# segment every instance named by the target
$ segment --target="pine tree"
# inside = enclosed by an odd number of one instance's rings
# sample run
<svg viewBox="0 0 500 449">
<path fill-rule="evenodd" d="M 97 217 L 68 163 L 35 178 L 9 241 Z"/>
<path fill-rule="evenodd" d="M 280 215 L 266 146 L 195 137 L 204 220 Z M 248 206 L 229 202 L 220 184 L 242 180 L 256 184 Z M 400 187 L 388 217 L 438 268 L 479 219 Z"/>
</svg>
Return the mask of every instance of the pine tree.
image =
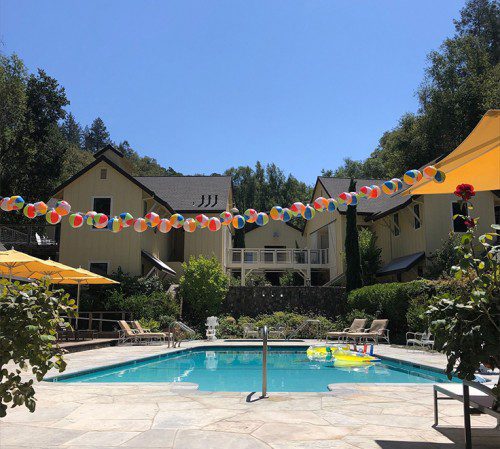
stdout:
<svg viewBox="0 0 500 449">
<path fill-rule="evenodd" d="M 346 232 L 345 243 L 346 265 L 346 287 L 347 293 L 362 286 L 361 265 L 360 259 L 359 240 L 357 225 L 357 206 L 353 206 L 349 205 L 347 208 L 346 217 Z M 349 188 L 350 193 L 356 191 L 356 181 L 351 177 Z"/>
<path fill-rule="evenodd" d="M 98 151 L 111 142 L 110 135 L 103 121 L 99 116 L 93 122 L 90 128 L 86 127 L 84 134 L 84 146 L 87 151 L 94 153 Z"/>
<path fill-rule="evenodd" d="M 76 120 L 72 113 L 69 113 L 66 117 L 62 125 L 62 131 L 68 142 L 80 148 L 82 147 L 83 133 L 81 126 Z"/>
</svg>

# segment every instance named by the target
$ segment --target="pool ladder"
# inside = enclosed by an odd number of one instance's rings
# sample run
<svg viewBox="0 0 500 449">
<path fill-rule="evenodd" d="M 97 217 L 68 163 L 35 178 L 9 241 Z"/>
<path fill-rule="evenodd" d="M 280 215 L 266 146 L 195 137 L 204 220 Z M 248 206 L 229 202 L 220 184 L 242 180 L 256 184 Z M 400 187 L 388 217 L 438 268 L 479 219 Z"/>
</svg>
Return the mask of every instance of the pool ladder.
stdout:
<svg viewBox="0 0 500 449">
<path fill-rule="evenodd" d="M 262 391 L 261 398 L 267 398 L 267 363 L 268 341 L 268 328 L 266 324 L 262 330 L 262 339 L 263 343 L 262 356 Z"/>
</svg>

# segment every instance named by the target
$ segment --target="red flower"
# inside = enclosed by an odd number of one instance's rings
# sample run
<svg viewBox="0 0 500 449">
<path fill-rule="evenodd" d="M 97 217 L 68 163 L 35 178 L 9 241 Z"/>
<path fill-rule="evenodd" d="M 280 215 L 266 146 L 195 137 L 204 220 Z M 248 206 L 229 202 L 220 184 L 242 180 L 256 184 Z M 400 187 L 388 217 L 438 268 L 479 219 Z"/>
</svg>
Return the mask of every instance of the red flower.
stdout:
<svg viewBox="0 0 500 449">
<path fill-rule="evenodd" d="M 461 198 L 465 201 L 467 201 L 475 195 L 474 187 L 472 185 L 468 184 L 460 184 L 459 186 L 458 184 L 454 193 L 456 196 Z"/>
<path fill-rule="evenodd" d="M 464 222 L 465 226 L 469 229 L 471 229 L 475 227 L 475 220 L 472 218 L 468 217 L 468 218 L 464 220 Z"/>
</svg>

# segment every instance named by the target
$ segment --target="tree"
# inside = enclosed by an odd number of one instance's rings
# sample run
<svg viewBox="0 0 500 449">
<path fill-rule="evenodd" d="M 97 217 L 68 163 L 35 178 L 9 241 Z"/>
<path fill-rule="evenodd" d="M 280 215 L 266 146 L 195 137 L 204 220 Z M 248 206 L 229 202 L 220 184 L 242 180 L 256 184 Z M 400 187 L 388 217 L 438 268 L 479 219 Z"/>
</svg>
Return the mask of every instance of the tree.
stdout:
<svg viewBox="0 0 500 449">
<path fill-rule="evenodd" d="M 374 232 L 364 227 L 359 233 L 359 247 L 361 267 L 363 281 L 363 285 L 370 285 L 376 283 L 376 274 L 381 266 L 381 254 L 382 250 L 376 245 L 377 237 Z"/>
<path fill-rule="evenodd" d="M 24 405 L 32 412 L 35 410 L 36 404 L 34 385 L 34 380 L 24 377 L 23 372 L 31 371 L 37 381 L 41 381 L 46 373 L 54 367 L 61 372 L 65 370 L 66 364 L 63 359 L 63 350 L 55 343 L 57 328 L 66 326 L 62 315 L 74 316 L 76 310 L 75 301 L 71 299 L 61 290 L 50 290 L 48 283 L 43 282 L 39 284 L 22 284 L 1 280 L 0 285 L 0 417 L 6 416 L 8 404 L 12 407 Z"/>
<path fill-rule="evenodd" d="M 62 125 L 62 131 L 64 136 L 69 143 L 77 147 L 77 148 L 81 148 L 83 139 L 83 133 L 82 129 L 80 125 L 76 120 L 72 113 L 68 113 Z"/>
<path fill-rule="evenodd" d="M 97 117 L 92 123 L 90 127 L 86 127 L 84 133 L 84 146 L 86 150 L 94 154 L 105 146 L 111 143 L 110 135 L 103 121 L 100 117 Z"/>
<path fill-rule="evenodd" d="M 195 325 L 202 326 L 208 316 L 216 315 L 220 312 L 220 308 L 228 290 L 229 282 L 229 278 L 224 272 L 219 262 L 215 257 L 209 258 L 202 256 L 197 257 L 191 256 L 188 263 L 184 262 L 182 266 L 184 273 L 180 279 L 179 286 L 179 293 L 183 301 L 183 314 L 189 321 Z"/>
<path fill-rule="evenodd" d="M 359 240 L 357 226 L 357 207 L 350 205 L 347 207 L 346 218 L 346 232 L 345 243 L 346 265 L 346 291 L 348 292 L 362 286 Z M 350 192 L 354 192 L 356 188 L 356 181 L 351 178 L 349 189 Z"/>
</svg>

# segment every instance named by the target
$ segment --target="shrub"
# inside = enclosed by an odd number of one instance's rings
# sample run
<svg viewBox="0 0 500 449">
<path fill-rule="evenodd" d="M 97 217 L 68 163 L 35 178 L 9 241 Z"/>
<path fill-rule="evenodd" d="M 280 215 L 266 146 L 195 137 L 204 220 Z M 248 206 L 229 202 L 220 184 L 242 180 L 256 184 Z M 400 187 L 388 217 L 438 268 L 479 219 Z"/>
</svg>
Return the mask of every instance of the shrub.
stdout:
<svg viewBox="0 0 500 449">
<path fill-rule="evenodd" d="M 429 328 L 430 322 L 429 317 L 425 314 L 432 300 L 428 295 L 424 294 L 410 299 L 406 316 L 407 325 L 408 331 L 417 332 L 426 332 Z"/>
<path fill-rule="evenodd" d="M 451 232 L 442 242 L 442 246 L 438 249 L 429 257 L 429 261 L 425 270 L 425 277 L 431 279 L 436 279 L 442 276 L 449 275 L 452 267 L 454 265 L 458 262 L 457 258 L 457 254 L 454 248 L 456 247 L 459 241 L 458 236 Z"/>
<path fill-rule="evenodd" d="M 303 278 L 297 273 L 288 271 L 284 273 L 279 277 L 279 282 L 280 286 L 302 286 L 304 282 L 303 283 Z"/>
<path fill-rule="evenodd" d="M 146 320 L 148 319 L 141 318 L 139 321 L 143 329 L 147 329 L 153 332 L 158 332 L 162 330 L 159 321 L 157 321 L 152 319 Z"/>
<path fill-rule="evenodd" d="M 191 257 L 188 263 L 183 263 L 184 274 L 181 276 L 179 292 L 183 300 L 184 310 L 184 314 L 187 320 L 196 326 L 202 327 L 207 317 L 212 315 L 216 315 L 220 312 L 221 305 L 226 296 L 228 290 L 229 278 L 223 271 L 219 262 L 215 257 L 207 258 L 202 255 L 197 258 Z"/>
<path fill-rule="evenodd" d="M 48 283 L 32 284 L 21 285 L 17 282 L 13 283 L 3 280 L 0 285 L 0 417 L 6 416 L 8 404 L 12 402 L 12 407 L 25 405 L 31 413 L 36 407 L 35 391 L 33 386 L 34 380 L 23 380 L 21 372 L 29 370 L 34 374 L 37 381 L 41 381 L 46 373 L 52 368 L 56 368 L 60 372 L 65 370 L 66 364 L 63 359 L 63 350 L 55 343 L 57 326 L 66 327 L 64 320 L 61 316 L 66 315 L 73 318 L 76 309 L 75 302 L 61 290 L 50 290 Z"/>
<path fill-rule="evenodd" d="M 226 339 L 229 338 L 241 338 L 243 335 L 242 331 L 242 327 L 238 325 L 237 321 L 231 316 L 227 316 L 219 318 L 219 325 L 217 328 L 217 337 Z"/>
<path fill-rule="evenodd" d="M 160 316 L 178 316 L 179 312 L 179 304 L 173 299 L 171 294 L 161 291 L 154 292 L 148 295 L 144 294 L 140 294 L 131 296 L 126 296 L 119 290 L 115 290 L 107 299 L 105 306 L 106 310 L 123 310 L 131 313 L 133 319 L 153 319 L 158 320 Z"/>
<path fill-rule="evenodd" d="M 264 274 L 258 273 L 252 273 L 247 276 L 245 281 L 245 285 L 250 287 L 263 286 L 272 286 L 272 283 L 268 280 Z"/>
<path fill-rule="evenodd" d="M 389 319 L 389 328 L 391 332 L 391 339 L 396 342 L 400 342 L 404 340 L 404 335 L 408 329 L 407 320 L 406 316 L 411 299 L 425 294 L 429 295 L 431 288 L 425 281 L 415 281 L 406 283 L 393 283 L 379 284 L 363 287 L 349 293 L 348 298 L 348 304 L 349 310 L 359 309 L 378 318 L 385 318 Z"/>
</svg>

